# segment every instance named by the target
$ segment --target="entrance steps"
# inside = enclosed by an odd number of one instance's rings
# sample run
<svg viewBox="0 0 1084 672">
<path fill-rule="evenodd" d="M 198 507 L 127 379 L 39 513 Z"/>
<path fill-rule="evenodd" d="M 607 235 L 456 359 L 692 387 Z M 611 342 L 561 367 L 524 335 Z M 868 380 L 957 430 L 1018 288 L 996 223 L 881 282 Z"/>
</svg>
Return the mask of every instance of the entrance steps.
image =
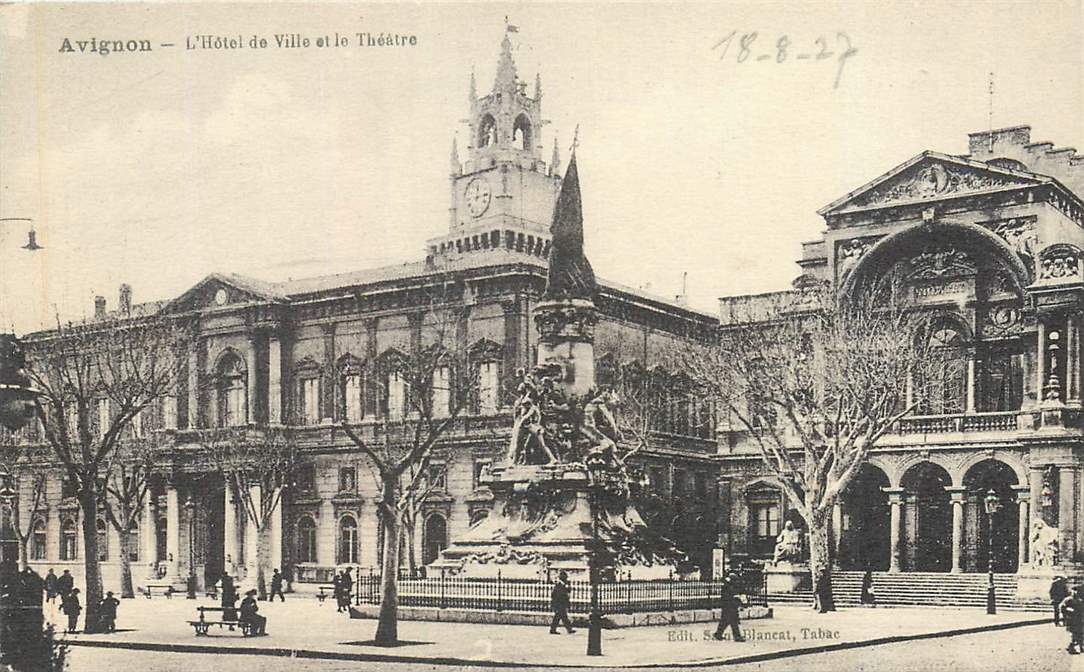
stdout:
<svg viewBox="0 0 1084 672">
<path fill-rule="evenodd" d="M 988 576 L 984 573 L 958 573 L 903 572 L 897 573 L 873 572 L 873 585 L 878 606 L 913 606 L 984 609 L 986 605 Z M 1049 611 L 1048 600 L 1017 598 L 1017 578 L 1015 574 L 994 574 L 997 607 L 1001 609 L 1020 611 Z M 837 604 L 843 606 L 860 606 L 861 587 L 864 573 L 859 571 L 834 571 L 832 575 L 833 595 Z M 812 604 L 812 592 L 808 589 L 793 593 L 768 593 L 768 604 Z"/>
</svg>

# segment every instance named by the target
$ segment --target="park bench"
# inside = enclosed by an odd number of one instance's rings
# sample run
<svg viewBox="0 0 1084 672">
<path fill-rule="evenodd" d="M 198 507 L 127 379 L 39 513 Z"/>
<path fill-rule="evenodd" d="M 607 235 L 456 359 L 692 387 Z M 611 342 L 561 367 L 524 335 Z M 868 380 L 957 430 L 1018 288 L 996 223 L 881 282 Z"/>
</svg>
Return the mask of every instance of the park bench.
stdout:
<svg viewBox="0 0 1084 672">
<path fill-rule="evenodd" d="M 171 599 L 174 590 L 172 584 L 160 583 L 148 583 L 141 589 L 147 599 L 151 599 L 152 595 L 157 592 Z"/>
<path fill-rule="evenodd" d="M 251 636 L 250 623 L 238 621 L 238 610 L 219 607 L 198 606 L 199 620 L 188 621 L 188 624 L 194 627 L 196 636 L 206 636 L 211 625 L 228 628 L 232 632 L 238 626 L 245 637 Z M 207 620 L 206 615 L 208 611 L 222 614 L 220 620 Z"/>
<path fill-rule="evenodd" d="M 335 591 L 335 586 L 332 584 L 322 584 L 318 588 L 317 598 L 321 604 L 330 596 L 333 596 Z"/>
</svg>

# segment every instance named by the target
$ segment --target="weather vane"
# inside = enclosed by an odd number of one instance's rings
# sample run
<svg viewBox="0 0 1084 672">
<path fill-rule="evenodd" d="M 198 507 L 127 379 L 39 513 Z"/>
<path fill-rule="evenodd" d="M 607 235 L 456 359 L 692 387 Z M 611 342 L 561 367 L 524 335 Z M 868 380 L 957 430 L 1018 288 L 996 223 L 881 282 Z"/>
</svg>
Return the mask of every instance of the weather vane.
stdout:
<svg viewBox="0 0 1084 672">
<path fill-rule="evenodd" d="M 578 142 L 579 124 L 577 124 L 574 131 L 574 137 L 571 145 L 570 152 L 574 154 L 578 146 Z"/>
</svg>

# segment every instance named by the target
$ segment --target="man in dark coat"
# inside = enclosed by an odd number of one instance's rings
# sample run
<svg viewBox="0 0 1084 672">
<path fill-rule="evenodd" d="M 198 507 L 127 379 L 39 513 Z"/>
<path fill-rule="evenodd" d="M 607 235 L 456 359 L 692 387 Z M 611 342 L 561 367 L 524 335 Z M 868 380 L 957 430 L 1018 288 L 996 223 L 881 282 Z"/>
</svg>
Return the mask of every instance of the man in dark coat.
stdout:
<svg viewBox="0 0 1084 672">
<path fill-rule="evenodd" d="M 221 579 L 221 605 L 224 610 L 224 618 L 229 618 L 233 613 L 236 607 L 237 597 L 236 588 L 233 580 L 227 572 L 224 572 Z"/>
<path fill-rule="evenodd" d="M 576 632 L 571 625 L 568 613 L 570 606 L 570 590 L 568 576 L 567 572 L 563 570 L 559 574 L 558 580 L 555 583 L 551 592 L 551 607 L 554 613 L 551 623 L 550 630 L 550 634 L 558 634 L 557 627 L 559 623 L 563 624 L 569 634 Z"/>
<path fill-rule="evenodd" d="M 333 593 L 337 606 L 337 612 L 343 612 L 343 599 L 342 595 L 343 589 L 343 577 L 342 573 L 336 573 L 333 580 L 333 587 L 334 585 Z"/>
<path fill-rule="evenodd" d="M 721 585 L 720 606 L 721 615 L 719 623 L 713 636 L 717 640 L 723 640 L 725 628 L 730 627 L 733 641 L 738 642 L 745 641 L 740 630 L 740 618 L 739 614 L 740 602 L 737 583 L 738 579 L 736 574 L 730 572 Z"/>
<path fill-rule="evenodd" d="M 1061 625 L 1061 620 L 1060 607 L 1065 598 L 1069 597 L 1070 593 L 1067 583 L 1067 579 L 1063 576 L 1059 576 L 1054 577 L 1049 590 L 1049 596 L 1054 615 L 1054 624 L 1057 626 Z"/>
<path fill-rule="evenodd" d="M 46 600 L 50 602 L 54 602 L 58 591 L 58 578 L 55 574 L 54 569 L 50 567 L 45 578 L 45 582 Z"/>
<path fill-rule="evenodd" d="M 65 569 L 57 581 L 57 590 L 62 599 L 68 595 L 74 589 L 74 580 L 69 570 Z"/>
<path fill-rule="evenodd" d="M 258 607 L 256 599 L 257 591 L 253 589 L 247 592 L 245 597 L 240 606 L 240 612 L 239 621 L 243 623 L 248 623 L 250 628 L 250 634 L 257 635 L 266 635 L 266 618 L 258 614 Z"/>
<path fill-rule="evenodd" d="M 339 611 L 349 612 L 350 603 L 352 595 L 353 585 L 353 579 L 350 573 L 352 569 L 348 567 L 342 573 L 340 581 L 340 598 Z"/>
<path fill-rule="evenodd" d="M 115 632 L 116 628 L 115 622 L 117 614 L 117 609 L 120 601 L 116 599 L 111 591 L 108 591 L 99 606 L 98 615 L 100 622 L 100 631 L 110 633 Z"/>
<path fill-rule="evenodd" d="M 273 601 L 273 599 L 277 594 L 280 598 L 280 601 L 284 602 L 285 600 L 283 592 L 283 577 L 278 568 L 274 569 L 270 584 L 270 593 L 268 597 L 268 601 Z"/>
<path fill-rule="evenodd" d="M 62 600 L 61 609 L 68 619 L 68 624 L 67 633 L 76 633 L 77 624 L 82 608 L 79 598 L 79 588 L 73 588 L 62 596 Z M 68 575 L 67 570 L 64 575 Z"/>
<path fill-rule="evenodd" d="M 1067 650 L 1069 654 L 1079 654 L 1084 648 L 1084 595 L 1082 595 L 1083 586 L 1074 586 L 1070 596 L 1064 599 L 1060 606 L 1065 627 L 1070 631 L 1071 640 Z"/>
</svg>

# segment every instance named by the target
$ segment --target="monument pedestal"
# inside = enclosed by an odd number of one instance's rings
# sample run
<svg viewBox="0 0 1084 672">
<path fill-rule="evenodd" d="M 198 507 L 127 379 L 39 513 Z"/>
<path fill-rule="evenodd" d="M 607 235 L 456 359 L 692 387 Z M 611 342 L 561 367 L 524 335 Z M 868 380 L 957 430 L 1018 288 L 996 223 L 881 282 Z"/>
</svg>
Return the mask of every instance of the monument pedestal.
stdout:
<svg viewBox="0 0 1084 672">
<path fill-rule="evenodd" d="M 812 590 L 811 574 L 808 565 L 801 563 L 780 562 L 774 565 L 765 565 L 766 586 L 769 593 L 792 593 L 804 590 Z"/>
<path fill-rule="evenodd" d="M 495 497 L 494 512 L 442 551 L 440 558 L 427 566 L 427 576 L 441 574 L 466 578 L 490 578 L 552 580 L 563 570 L 574 580 L 588 581 L 592 536 L 591 485 L 585 467 L 577 464 L 515 465 L 496 470 L 487 483 Z M 614 559 L 607 569 L 622 577 L 637 580 L 665 579 L 677 574 L 674 561 L 635 548 L 628 542 L 646 527 L 636 510 L 626 499 L 603 497 L 599 496 L 598 537 L 604 548 L 614 552 Z"/>
<path fill-rule="evenodd" d="M 1022 567 L 1017 574 L 1017 587 L 1016 596 L 1022 599 L 1034 599 L 1038 598 L 1049 599 L 1049 593 L 1053 579 L 1057 576 L 1063 576 L 1068 578 L 1070 588 L 1080 582 L 1080 575 L 1084 573 L 1079 565 L 1073 564 L 1036 568 L 1028 566 Z"/>
</svg>

